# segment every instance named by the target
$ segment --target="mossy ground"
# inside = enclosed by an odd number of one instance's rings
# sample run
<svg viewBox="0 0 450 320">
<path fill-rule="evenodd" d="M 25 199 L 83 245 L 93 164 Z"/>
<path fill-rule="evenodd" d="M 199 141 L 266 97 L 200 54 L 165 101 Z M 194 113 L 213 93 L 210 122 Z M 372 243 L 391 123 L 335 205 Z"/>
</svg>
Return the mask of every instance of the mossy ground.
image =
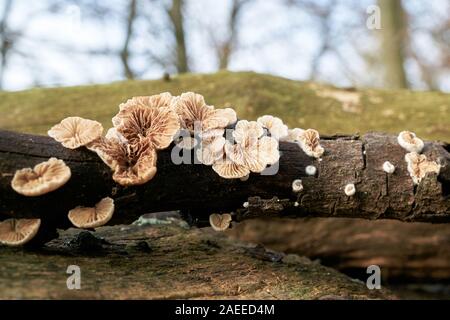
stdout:
<svg viewBox="0 0 450 320">
<path fill-rule="evenodd" d="M 150 226 L 126 226 L 104 227 L 97 231 L 98 235 L 105 238 L 114 247 L 91 255 L 78 255 L 71 250 L 62 248 L 78 231 L 70 230 L 46 249 L 35 252 L 24 252 L 20 250 L 3 248 L 0 258 L 0 299 L 34 299 L 38 298 L 63 299 L 264 299 L 319 299 L 324 298 L 367 299 L 394 298 L 387 290 L 368 290 L 364 283 L 352 279 L 336 271 L 304 258 L 292 255 L 279 261 L 265 261 L 252 255 L 251 251 L 253 247 L 227 237 L 210 229 L 194 229 L 188 230 L 174 226 Z M 81 270 L 81 290 L 67 290 L 66 280 L 70 275 L 66 272 L 68 265 L 78 265 Z M 148 246 L 141 246 L 142 242 L 146 242 Z"/>
<path fill-rule="evenodd" d="M 161 80 L 116 82 L 112 84 L 44 89 L 35 89 L 18 92 L 0 92 L 0 128 L 25 132 L 45 134 L 48 129 L 65 117 L 75 115 L 98 120 L 108 129 L 111 125 L 111 118 L 117 112 L 118 104 L 133 96 L 154 94 L 166 91 L 176 95 L 188 91 L 198 92 L 204 95 L 208 103 L 218 107 L 231 106 L 237 110 L 239 118 L 253 119 L 264 114 L 271 114 L 279 116 L 291 127 L 316 128 L 323 134 L 381 131 L 396 133 L 405 129 L 412 130 L 425 139 L 450 141 L 450 95 L 438 92 L 415 92 L 404 90 L 341 90 L 329 86 L 306 82 L 294 81 L 269 75 L 258 74 L 249 72 L 221 72 L 213 74 L 188 74 L 175 77 L 168 81 Z"/>
</svg>

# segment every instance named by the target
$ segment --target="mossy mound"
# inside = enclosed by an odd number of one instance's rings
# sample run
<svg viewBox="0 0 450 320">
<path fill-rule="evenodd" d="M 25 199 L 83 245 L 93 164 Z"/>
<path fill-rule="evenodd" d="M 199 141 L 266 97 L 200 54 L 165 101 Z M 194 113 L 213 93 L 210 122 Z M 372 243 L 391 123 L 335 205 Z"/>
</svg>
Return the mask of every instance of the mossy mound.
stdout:
<svg viewBox="0 0 450 320">
<path fill-rule="evenodd" d="M 236 109 L 240 118 L 254 119 L 262 114 L 271 114 L 279 116 L 291 127 L 316 128 L 323 134 L 366 132 L 371 131 L 383 131 L 394 133 L 407 129 L 415 132 L 421 137 L 427 139 L 450 141 L 450 95 L 438 92 L 414 92 L 406 90 L 377 90 L 373 89 L 345 90 L 308 82 L 295 81 L 273 76 L 248 72 L 220 72 L 213 74 L 188 74 L 175 77 L 170 80 L 130 81 L 116 82 L 112 84 L 43 89 L 35 89 L 18 92 L 0 92 L 0 128 L 25 132 L 43 134 L 53 125 L 65 117 L 75 115 L 98 120 L 108 129 L 111 125 L 111 118 L 117 112 L 118 104 L 133 96 L 154 94 L 166 91 L 176 95 L 188 91 L 194 91 L 204 95 L 208 103 L 217 106 L 231 106 Z"/>
</svg>

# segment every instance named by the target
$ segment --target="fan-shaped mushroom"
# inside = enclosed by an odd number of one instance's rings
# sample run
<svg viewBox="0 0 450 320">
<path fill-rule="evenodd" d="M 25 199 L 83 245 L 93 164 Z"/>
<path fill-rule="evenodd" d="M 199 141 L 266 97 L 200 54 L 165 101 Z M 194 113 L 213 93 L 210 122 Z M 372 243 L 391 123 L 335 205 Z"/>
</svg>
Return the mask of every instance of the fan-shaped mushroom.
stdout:
<svg viewBox="0 0 450 320">
<path fill-rule="evenodd" d="M 302 149 L 307 155 L 311 157 L 320 158 L 324 151 L 323 147 L 320 144 L 320 139 L 319 132 L 316 130 L 312 129 L 308 129 L 303 132 L 303 133 L 300 138 L 299 144 Z"/>
<path fill-rule="evenodd" d="M 101 136 L 103 132 L 103 127 L 99 122 L 92 120 L 86 119 L 79 117 L 69 117 L 64 119 L 58 124 L 54 126 L 48 131 L 48 135 L 53 138 L 57 141 L 61 143 L 65 148 L 75 149 L 79 147 L 84 146 L 90 143 Z"/>
<path fill-rule="evenodd" d="M 264 127 L 267 128 L 271 136 L 279 140 L 288 136 L 288 128 L 283 122 L 280 118 L 269 115 L 265 115 L 263 116 L 258 118 L 257 121 L 259 123 Z"/>
<path fill-rule="evenodd" d="M 281 141 L 294 142 L 299 142 L 305 130 L 304 130 L 300 128 L 296 128 L 292 129 L 288 129 L 288 135 L 280 139 Z"/>
<path fill-rule="evenodd" d="M 174 135 L 176 134 L 180 127 L 177 114 L 170 108 L 166 107 L 157 107 L 145 106 L 140 103 L 137 103 L 135 99 L 135 104 L 130 104 L 122 108 L 117 115 L 113 118 L 113 122 L 118 132 L 131 144 L 138 143 L 140 140 L 145 139 L 149 140 L 154 148 L 159 149 L 164 149 L 168 147 L 173 140 Z"/>
<path fill-rule="evenodd" d="M 352 183 L 350 183 L 346 185 L 344 189 L 344 193 L 348 196 L 352 196 L 355 195 L 356 191 L 356 188 L 354 184 Z"/>
<path fill-rule="evenodd" d="M 68 216 L 69 219 L 73 225 L 79 228 L 94 228 L 99 227 L 104 225 L 111 219 L 114 212 L 114 202 L 112 198 L 106 197 L 96 204 L 95 207 L 77 207 L 69 211 Z"/>
<path fill-rule="evenodd" d="M 229 228 L 230 224 L 232 220 L 232 216 L 230 214 L 226 213 L 224 214 L 211 214 L 209 217 L 209 221 L 212 228 L 216 231 L 223 231 Z"/>
<path fill-rule="evenodd" d="M 157 158 L 156 151 L 153 149 L 150 141 L 144 139 L 134 144 L 124 144 L 117 140 L 113 139 L 103 139 L 91 147 L 107 165 L 114 171 L 113 176 L 114 181 L 124 186 L 133 185 L 138 185 L 143 184 L 151 180 L 156 175 L 156 162 Z"/>
<path fill-rule="evenodd" d="M 417 152 L 413 152 L 405 154 L 405 160 L 407 163 L 407 168 L 410 175 L 414 183 L 414 184 L 418 185 L 425 176 L 429 173 L 434 173 L 439 174 L 441 166 L 434 161 L 427 160 L 426 155 L 415 153 Z"/>
<path fill-rule="evenodd" d="M 207 105 L 202 95 L 191 92 L 187 92 L 178 97 L 175 104 L 175 109 L 179 117 L 182 128 L 189 130 L 192 134 L 196 130 L 195 126 L 201 126 L 200 132 L 215 129 L 222 129 L 235 122 L 237 118 L 234 110 L 230 108 L 222 109 L 216 109 L 212 106 Z"/>
<path fill-rule="evenodd" d="M 37 233 L 39 229 L 41 221 L 40 219 L 7 219 L 7 220 L 0 222 L 0 244 L 11 246 L 18 246 L 23 245 L 31 240 Z"/>
<path fill-rule="evenodd" d="M 48 193 L 57 189 L 64 185 L 71 177 L 71 170 L 63 161 L 55 158 L 51 158 L 47 161 L 36 165 L 33 169 L 29 168 L 26 168 L 16 171 L 11 183 L 12 188 L 18 193 L 27 196 L 39 196 Z"/>
<path fill-rule="evenodd" d="M 416 137 L 415 133 L 408 131 L 403 131 L 398 135 L 397 140 L 401 147 L 402 147 L 409 152 L 414 152 L 419 153 L 423 150 L 424 145 L 423 141 L 417 137 Z"/>
</svg>

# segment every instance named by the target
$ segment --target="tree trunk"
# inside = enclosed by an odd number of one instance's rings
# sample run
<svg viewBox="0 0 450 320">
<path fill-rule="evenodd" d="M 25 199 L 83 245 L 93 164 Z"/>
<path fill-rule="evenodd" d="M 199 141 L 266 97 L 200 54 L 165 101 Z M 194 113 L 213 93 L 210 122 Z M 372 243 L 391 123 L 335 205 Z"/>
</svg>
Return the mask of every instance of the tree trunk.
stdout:
<svg viewBox="0 0 450 320">
<path fill-rule="evenodd" d="M 158 173 L 152 181 L 140 187 L 121 187 L 113 182 L 109 168 L 93 153 L 85 149 L 75 150 L 67 149 L 48 137 L 0 131 L 0 221 L 9 217 L 40 217 L 49 228 L 65 228 L 69 226 L 67 215 L 69 210 L 80 205 L 91 206 L 107 195 L 115 199 L 116 211 L 111 223 L 131 223 L 143 213 L 179 209 L 189 213 L 195 220 L 206 221 L 212 212 L 229 212 L 238 209 L 235 220 L 274 215 L 279 216 L 296 216 L 347 217 L 373 219 L 391 218 L 406 221 L 450 222 L 450 155 L 446 149 L 449 145 L 427 142 L 424 151 L 428 158 L 438 161 L 443 165 L 439 176 L 428 174 L 416 188 L 407 171 L 404 157 L 405 151 L 397 144 L 395 136 L 376 133 L 367 134 L 361 138 L 344 136 L 326 137 L 320 141 L 325 150 L 321 161 L 306 156 L 295 143 L 280 142 L 281 159 L 278 173 L 269 177 L 253 173 L 247 181 L 222 179 L 208 166 L 187 164 L 173 165 L 170 148 L 158 154 Z M 25 197 L 13 191 L 10 184 L 15 171 L 25 167 L 31 167 L 51 157 L 63 159 L 72 171 L 71 180 L 60 189 L 40 197 Z M 395 173 L 389 176 L 380 168 L 387 159 L 397 167 Z M 291 184 L 294 179 L 302 179 L 304 190 L 299 194 L 293 194 Z M 355 183 L 357 191 L 353 197 L 345 196 L 343 189 L 347 183 Z M 318 173 L 314 176 L 305 176 L 306 165 L 316 165 Z M 250 198 L 249 205 L 245 210 L 241 205 Z"/>
<path fill-rule="evenodd" d="M 178 73 L 184 73 L 189 72 L 188 60 L 187 53 L 185 37 L 184 23 L 183 18 L 183 0 L 173 0 L 172 5 L 168 12 L 173 28 L 175 43 L 176 66 Z"/>
<path fill-rule="evenodd" d="M 407 80 L 404 68 L 404 46 L 407 40 L 406 23 L 406 14 L 402 6 L 401 0 L 377 0 L 381 10 L 382 31 L 381 29 L 382 61 L 384 66 L 385 86 L 391 88 L 407 88 L 408 86 Z"/>
</svg>

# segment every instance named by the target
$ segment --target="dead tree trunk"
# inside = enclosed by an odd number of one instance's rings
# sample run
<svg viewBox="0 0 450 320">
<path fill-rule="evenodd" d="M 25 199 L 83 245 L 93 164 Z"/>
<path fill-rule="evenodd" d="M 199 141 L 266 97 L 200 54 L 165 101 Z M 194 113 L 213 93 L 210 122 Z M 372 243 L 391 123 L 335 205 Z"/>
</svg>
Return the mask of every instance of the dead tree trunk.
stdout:
<svg viewBox="0 0 450 320">
<path fill-rule="evenodd" d="M 353 217 L 371 219 L 396 219 L 406 221 L 419 221 L 439 223 L 450 222 L 450 156 L 447 145 L 434 142 L 427 142 L 423 152 L 430 159 L 439 161 L 443 166 L 438 177 L 431 175 L 426 176 L 418 186 L 414 186 L 406 168 L 404 157 L 405 151 L 397 144 L 395 136 L 377 133 L 366 134 L 362 137 L 338 136 L 322 138 L 321 144 L 326 150 L 321 160 L 308 157 L 295 143 L 280 142 L 281 159 L 278 173 L 269 177 L 253 173 L 247 181 L 222 179 L 209 166 L 189 164 L 174 165 L 171 159 L 171 148 L 158 153 L 158 172 L 154 179 L 142 186 L 124 188 L 114 183 L 109 168 L 93 153 L 85 149 L 75 150 L 66 149 L 48 137 L 0 131 L 0 220 L 12 217 L 40 217 L 47 226 L 65 228 L 69 226 L 66 212 L 79 205 L 93 205 L 106 195 L 115 199 L 116 211 L 111 223 L 130 223 L 143 213 L 179 209 L 190 212 L 193 218 L 206 221 L 211 212 L 237 211 L 236 220 L 270 215 L 287 216 Z M 10 184 L 15 171 L 25 167 L 31 167 L 51 157 L 63 159 L 72 171 L 72 179 L 60 189 L 40 197 L 25 197 L 13 191 Z M 293 194 L 291 184 L 294 179 L 302 179 L 304 190 L 299 194 Z M 358 192 L 352 197 L 345 196 L 343 189 L 347 183 L 354 183 Z M 382 169 L 382 164 L 388 160 L 396 166 L 395 174 L 387 175 Z M 316 176 L 307 176 L 304 169 L 308 165 L 316 165 L 317 171 Z M 273 200 L 268 201 L 251 198 L 249 207 L 245 210 L 241 205 L 251 197 Z"/>
</svg>

